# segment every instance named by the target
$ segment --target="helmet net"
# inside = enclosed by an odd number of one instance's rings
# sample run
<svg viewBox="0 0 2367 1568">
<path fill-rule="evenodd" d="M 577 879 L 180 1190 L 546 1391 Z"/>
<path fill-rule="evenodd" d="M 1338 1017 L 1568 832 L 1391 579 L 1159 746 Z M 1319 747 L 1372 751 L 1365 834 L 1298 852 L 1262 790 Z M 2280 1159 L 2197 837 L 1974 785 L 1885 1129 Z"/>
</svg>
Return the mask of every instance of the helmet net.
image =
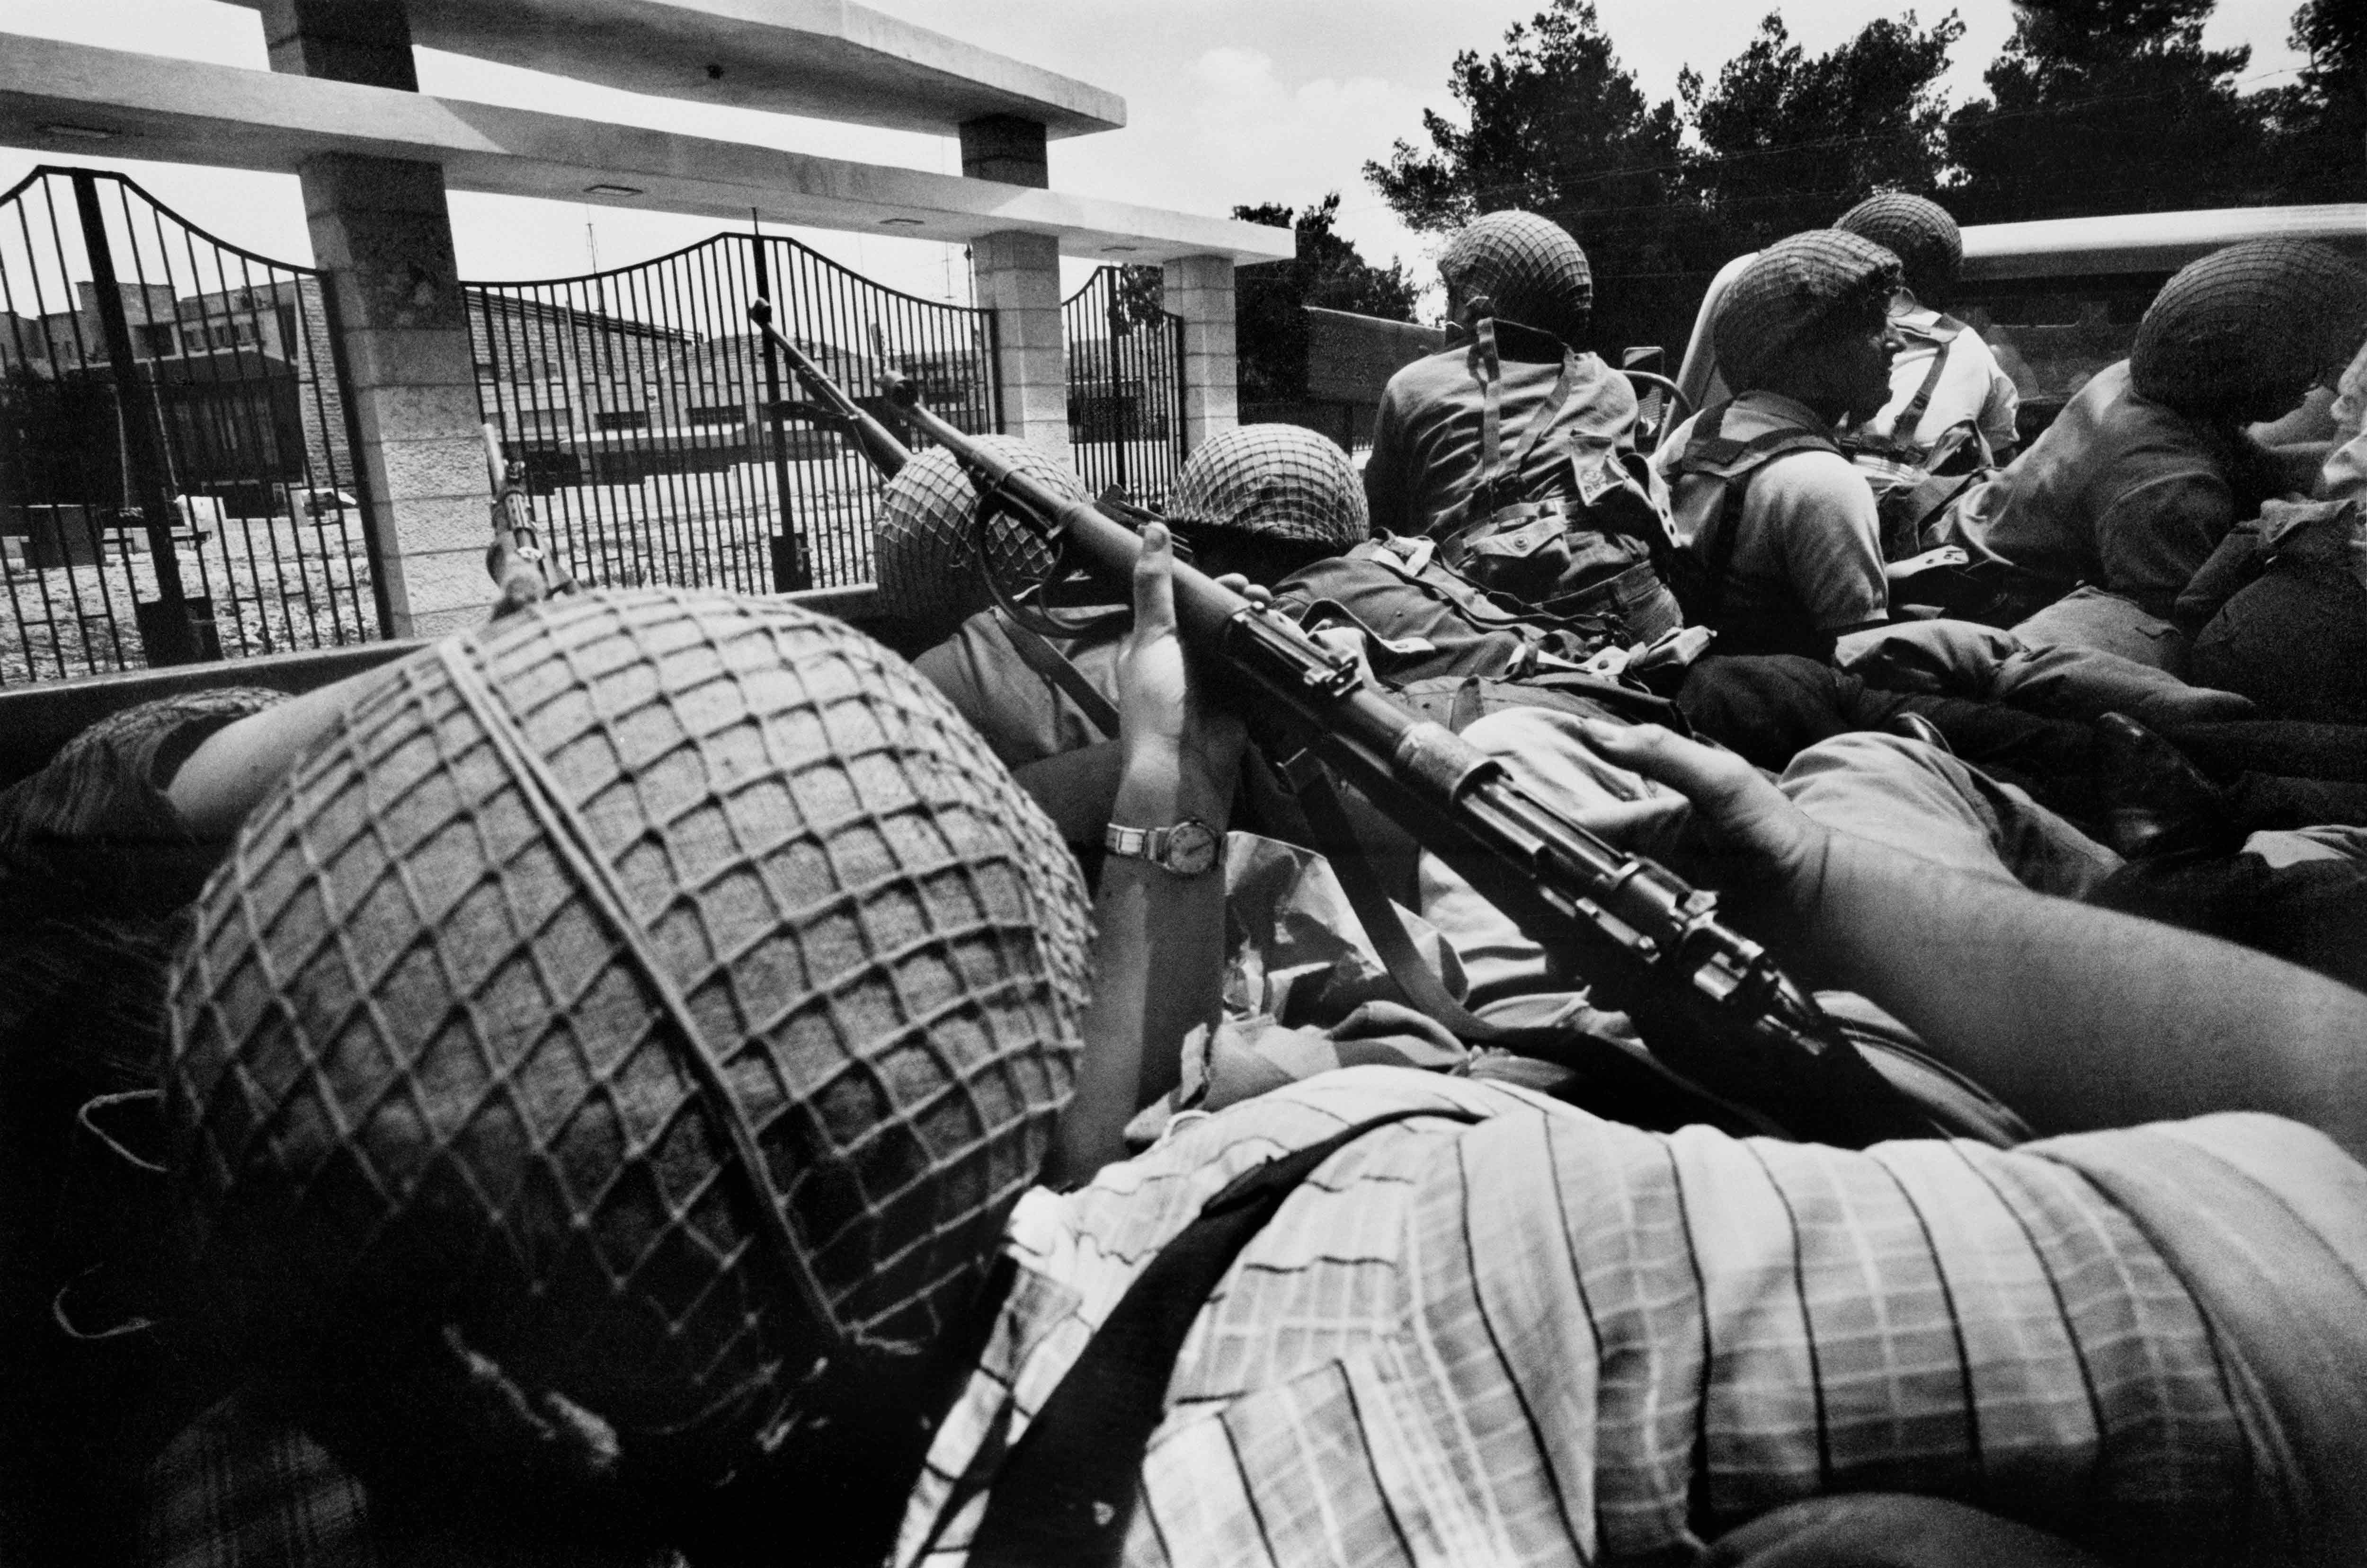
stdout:
<svg viewBox="0 0 2367 1568">
<path fill-rule="evenodd" d="M 1582 248 L 1564 228 L 1535 213 L 1508 210 L 1485 214 L 1467 225 L 1449 241 L 1438 261 L 1440 274 L 1450 291 L 1464 299 L 1488 296 L 1495 314 L 1569 339 L 1581 333 L 1591 311 L 1591 270 Z"/>
<path fill-rule="evenodd" d="M 980 498 L 966 469 L 943 447 L 918 452 L 885 487 L 873 529 L 875 575 L 882 602 L 893 615 L 927 620 L 958 619 L 992 603 L 974 551 L 974 521 Z M 1014 588 L 1041 581 L 1055 568 L 1055 552 L 1032 528 L 1000 511 L 990 522 L 990 567 L 1002 582 Z M 1068 499 L 1089 500 L 1085 485 L 1073 470 L 1024 440 L 999 434 L 971 438 Z"/>
<path fill-rule="evenodd" d="M 1930 199 L 1902 192 L 1881 192 L 1856 205 L 1836 221 L 1833 228 L 1866 238 L 1899 257 L 1908 284 L 1920 294 L 1935 294 L 1952 282 L 1964 258 L 1960 228 L 1946 209 Z"/>
<path fill-rule="evenodd" d="M 626 1450 L 711 1476 L 744 1456 L 817 1357 L 914 1354 L 964 1305 L 995 1248 L 1007 1207 L 1035 1178 L 1071 1080 L 1086 974 L 1087 904 L 1059 833 L 949 706 L 904 664 L 844 625 L 774 603 L 645 590 L 566 598 L 412 660 L 256 812 L 206 893 L 172 988 L 167 1091 L 176 1214 L 236 1339 L 252 1353 L 375 1357 L 421 1325 L 447 1325 L 531 1394 L 549 1391 L 610 1423 Z"/>
<path fill-rule="evenodd" d="M 2232 244 L 2185 265 L 2162 288 L 2140 322 L 2131 354 L 2131 374 L 2137 391 L 2154 400 L 2186 409 L 2243 408 L 2272 394 L 2299 398 L 2313 378 L 2347 358 L 2357 346 L 2367 321 L 2367 279 L 2335 249 L 2315 241 L 2271 238 Z"/>
<path fill-rule="evenodd" d="M 1753 258 L 1725 293 L 1713 331 L 1713 344 L 1727 384 L 1743 390 L 1769 373 L 1786 351 L 1827 321 L 1861 304 L 1884 305 L 1900 279 L 1899 261 L 1889 251 L 1855 234 L 1837 230 L 1807 231 L 1773 243 Z"/>
<path fill-rule="evenodd" d="M 1287 543 L 1319 545 L 1342 554 L 1371 536 L 1369 513 L 1361 480 L 1345 453 L 1328 437 L 1299 425 L 1266 423 L 1241 426 L 1213 437 L 1193 453 L 1179 475 L 1168 502 L 1169 514 L 1178 525 L 1229 528 Z"/>
</svg>

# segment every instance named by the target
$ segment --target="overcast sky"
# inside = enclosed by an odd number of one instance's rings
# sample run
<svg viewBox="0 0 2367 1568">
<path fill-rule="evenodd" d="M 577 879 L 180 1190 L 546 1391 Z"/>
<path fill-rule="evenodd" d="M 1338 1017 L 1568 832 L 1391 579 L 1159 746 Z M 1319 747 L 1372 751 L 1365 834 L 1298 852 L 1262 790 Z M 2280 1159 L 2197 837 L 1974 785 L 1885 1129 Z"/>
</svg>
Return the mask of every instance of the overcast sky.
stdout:
<svg viewBox="0 0 2367 1568">
<path fill-rule="evenodd" d="M 1493 50 L 1509 24 L 1538 9 L 1538 0 L 868 0 L 877 9 L 1118 93 L 1128 104 L 1126 130 L 1052 143 L 1053 187 L 1206 214 L 1269 199 L 1298 206 L 1341 191 L 1343 231 L 1376 263 L 1399 255 L 1424 276 L 1436 241 L 1404 231 L 1361 175 L 1364 160 L 1385 157 L 1394 139 L 1421 140 L 1421 110 L 1451 107 L 1444 83 L 1458 49 Z M 423 50 L 420 84 L 425 92 L 954 173 L 958 155 L 949 139 L 815 122 L 626 94 Z M 460 194 L 451 203 L 463 276 L 485 279 L 553 276 L 631 262 L 706 236 L 714 221 Z M 251 67 L 266 67 L 258 14 L 212 0 L 0 0 L 0 29 Z M 1597 0 L 1604 28 L 1650 96 L 1669 96 L 1684 64 L 1710 73 L 1742 47 L 1772 0 Z M 309 254 L 294 178 L 88 158 L 76 161 L 125 169 L 194 220 L 249 247 L 298 261 Z M 800 234 L 844 264 L 912 292 L 960 298 L 966 288 L 959 254 L 942 246 L 859 235 Z M 2258 85 L 2287 82 L 2297 59 L 2284 42 L 2295 0 L 2222 0 L 2207 36 L 2213 45 L 2250 44 Z M 1979 73 L 2011 29 L 2007 0 L 1969 0 L 1949 83 L 1959 101 L 1980 91 Z M 1872 0 L 1796 0 L 1782 10 L 1795 39 L 1813 53 L 1845 39 L 1868 20 L 1901 10 Z M 0 149 L 0 189 L 15 183 L 38 157 Z"/>
</svg>

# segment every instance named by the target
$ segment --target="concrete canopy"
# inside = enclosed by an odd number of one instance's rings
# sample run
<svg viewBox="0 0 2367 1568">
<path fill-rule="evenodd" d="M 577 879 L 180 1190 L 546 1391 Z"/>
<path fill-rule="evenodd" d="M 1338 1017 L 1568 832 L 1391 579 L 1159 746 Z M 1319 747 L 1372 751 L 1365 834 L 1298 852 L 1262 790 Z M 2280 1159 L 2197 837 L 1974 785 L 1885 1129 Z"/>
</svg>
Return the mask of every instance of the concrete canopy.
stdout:
<svg viewBox="0 0 2367 1568">
<path fill-rule="evenodd" d="M 1291 257 L 1296 246 L 1291 231 L 1124 203 L 381 88 L 0 34 L 0 143 L 73 155 L 104 150 L 113 156 L 293 173 L 316 155 L 337 152 L 439 164 L 448 188 L 746 220 L 752 209 L 771 222 L 957 243 L 1010 231 L 1050 235 L 1067 255 L 1147 264 L 1199 254 L 1246 264 Z"/>
<path fill-rule="evenodd" d="M 406 0 L 413 43 L 640 93 L 855 123 L 949 134 L 964 120 L 999 115 L 1037 121 L 1054 139 L 1118 128 L 1125 123 L 1125 101 L 1116 95 L 842 0 Z M 236 0 L 258 9 L 263 0 Z"/>
</svg>

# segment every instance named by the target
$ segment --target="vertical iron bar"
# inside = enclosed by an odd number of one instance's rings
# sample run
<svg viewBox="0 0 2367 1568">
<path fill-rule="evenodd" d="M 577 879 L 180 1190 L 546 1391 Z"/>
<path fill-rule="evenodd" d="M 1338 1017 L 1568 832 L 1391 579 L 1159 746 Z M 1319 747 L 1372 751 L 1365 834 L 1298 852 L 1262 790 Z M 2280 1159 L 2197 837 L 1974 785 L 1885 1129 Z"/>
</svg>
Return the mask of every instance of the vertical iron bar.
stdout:
<svg viewBox="0 0 2367 1568">
<path fill-rule="evenodd" d="M 771 538 L 774 591 L 789 592 L 813 587 L 813 578 L 801 535 L 786 509 L 788 481 L 787 455 L 781 406 L 783 399 L 778 352 L 769 337 L 763 337 L 766 416 L 764 430 L 771 444 L 772 468 L 777 498 Z M 754 228 L 751 249 L 756 296 L 771 300 L 772 289 L 761 229 Z M 752 227 L 757 222 L 752 211 Z"/>
<path fill-rule="evenodd" d="M 186 663 L 195 659 L 196 640 L 189 619 L 171 525 L 170 506 L 157 466 L 158 457 L 147 421 L 131 416 L 127 406 L 121 427 L 130 467 L 142 491 L 140 505 L 150 543 L 161 608 L 153 624 L 143 619 L 140 627 L 144 653 L 151 665 Z M 121 407 L 137 392 L 136 372 L 130 333 L 93 175 L 78 170 L 73 176 L 77 206 L 94 276 L 94 291 Z"/>
</svg>

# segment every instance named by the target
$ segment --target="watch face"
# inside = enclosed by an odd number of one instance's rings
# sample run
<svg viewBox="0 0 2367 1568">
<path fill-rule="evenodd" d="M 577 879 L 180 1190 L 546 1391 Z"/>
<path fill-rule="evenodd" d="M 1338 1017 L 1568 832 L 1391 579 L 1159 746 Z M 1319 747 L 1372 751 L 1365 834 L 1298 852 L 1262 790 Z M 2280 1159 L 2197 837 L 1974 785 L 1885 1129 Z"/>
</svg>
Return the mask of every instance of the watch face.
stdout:
<svg viewBox="0 0 2367 1568">
<path fill-rule="evenodd" d="M 1221 841 L 1220 835 L 1206 824 L 1195 819 L 1186 818 L 1171 829 L 1164 864 L 1171 873 L 1183 876 L 1194 876 L 1207 872 L 1215 865 Z"/>
</svg>

